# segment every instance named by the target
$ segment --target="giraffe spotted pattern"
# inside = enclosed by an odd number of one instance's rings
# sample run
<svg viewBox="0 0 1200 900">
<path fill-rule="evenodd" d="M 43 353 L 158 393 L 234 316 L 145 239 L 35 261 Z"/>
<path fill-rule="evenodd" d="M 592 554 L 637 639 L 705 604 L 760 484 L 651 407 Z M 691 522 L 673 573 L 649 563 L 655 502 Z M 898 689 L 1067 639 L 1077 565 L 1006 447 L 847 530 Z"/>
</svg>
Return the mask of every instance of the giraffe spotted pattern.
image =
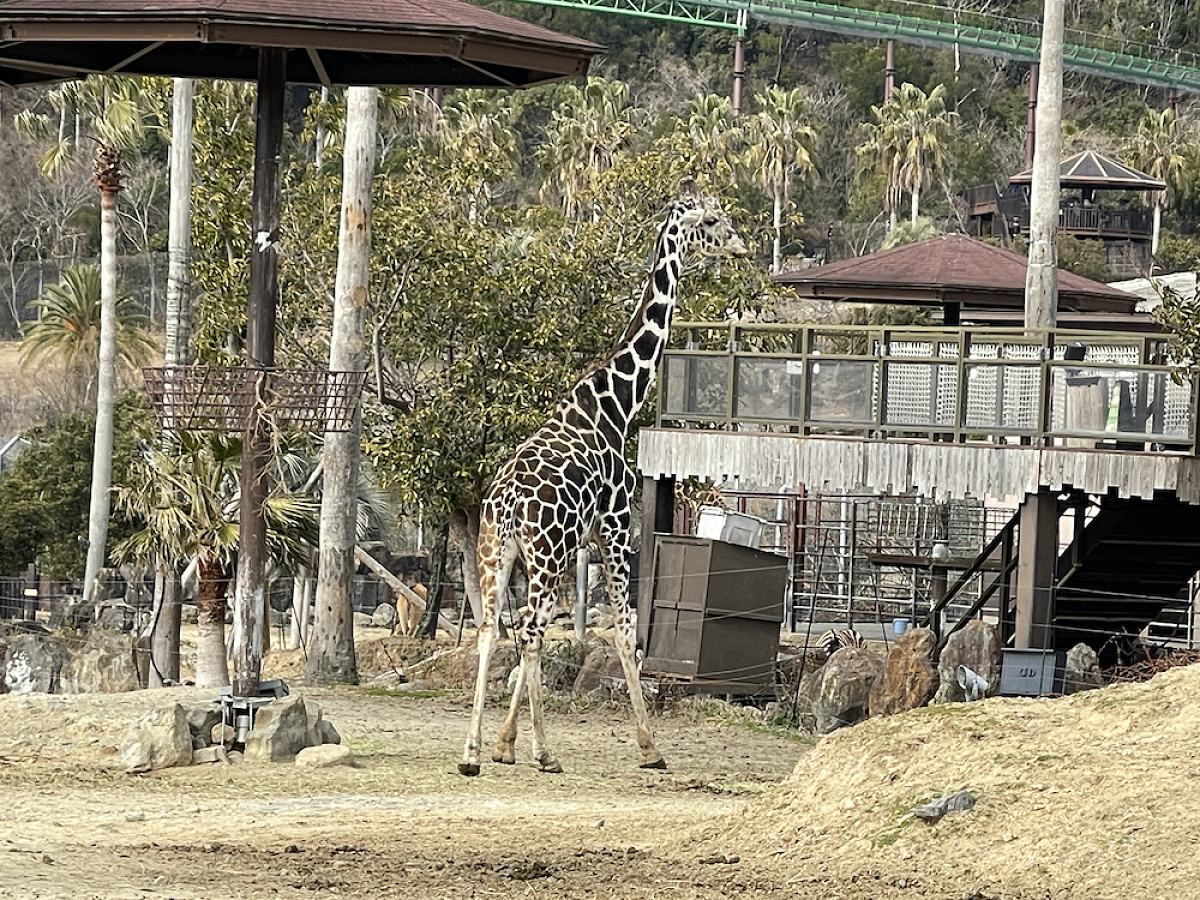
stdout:
<svg viewBox="0 0 1200 900">
<path fill-rule="evenodd" d="M 631 502 L 636 481 L 625 460 L 624 447 L 632 421 L 648 396 L 667 339 L 685 255 L 696 252 L 706 255 L 745 255 L 747 249 L 718 202 L 701 194 L 690 180 L 670 208 L 658 234 L 656 249 L 641 302 L 613 353 L 581 378 L 559 404 L 551 417 L 498 472 L 482 504 L 478 554 L 484 619 L 478 632 L 479 665 L 470 727 L 459 771 L 470 776 L 479 773 L 487 670 L 497 638 L 499 613 L 517 559 L 524 561 L 529 599 L 519 616 L 517 635 L 521 656 L 509 710 L 491 754 L 494 762 L 514 763 L 518 712 L 524 692 L 528 693 L 533 727 L 533 754 L 543 771 L 563 771 L 546 742 L 542 707 L 540 651 L 556 602 L 556 587 L 580 546 L 591 540 L 599 546 L 616 627 L 616 646 L 630 694 L 642 767 L 663 768 L 666 764 L 653 742 L 648 716 L 640 688 L 635 648 L 636 620 L 629 598 Z"/>
</svg>

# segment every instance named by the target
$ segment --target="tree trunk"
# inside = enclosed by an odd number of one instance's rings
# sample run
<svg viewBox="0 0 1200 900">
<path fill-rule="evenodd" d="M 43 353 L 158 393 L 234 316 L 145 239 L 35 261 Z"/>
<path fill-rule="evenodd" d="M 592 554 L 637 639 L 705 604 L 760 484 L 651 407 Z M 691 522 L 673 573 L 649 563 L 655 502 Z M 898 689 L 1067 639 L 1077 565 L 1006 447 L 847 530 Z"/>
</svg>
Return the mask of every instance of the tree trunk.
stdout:
<svg viewBox="0 0 1200 900">
<path fill-rule="evenodd" d="M 173 567 L 163 567 L 158 574 L 162 581 L 163 587 L 150 637 L 151 661 L 149 687 L 160 687 L 180 683 L 180 656 L 181 598 L 180 579 Z"/>
<path fill-rule="evenodd" d="M 461 549 L 463 560 L 464 591 L 471 608 L 473 618 L 477 625 L 483 621 L 482 606 L 482 598 L 479 579 L 477 546 L 479 533 L 479 506 L 468 508 L 460 508 L 453 513 L 450 520 L 451 538 Z"/>
<path fill-rule="evenodd" d="M 355 569 L 357 490 L 362 427 L 361 406 L 356 405 L 349 431 L 325 433 L 324 478 L 321 508 L 319 559 L 314 628 L 306 670 L 309 684 L 354 683 L 358 681 L 353 636 L 352 582 Z M 374 173 L 378 91 L 373 88 L 348 88 L 343 184 L 343 197 L 335 291 L 335 303 L 329 363 L 331 371 L 363 371 L 365 364 L 365 310 L 368 298 L 371 227 L 371 182 Z"/>
<path fill-rule="evenodd" d="M 165 346 L 164 361 L 167 366 L 185 365 L 189 362 L 190 324 L 189 270 L 191 209 L 191 189 L 193 168 L 192 147 L 194 112 L 194 80 L 178 78 L 174 80 L 174 94 L 171 144 L 169 158 L 168 276 L 165 315 Z"/>
<path fill-rule="evenodd" d="M 782 218 L 784 199 L 782 192 L 776 191 L 774 196 L 773 209 L 773 227 L 772 274 L 779 274 L 781 270 L 781 242 Z"/>
<path fill-rule="evenodd" d="M 439 535 L 427 605 L 419 630 L 420 636 L 430 639 L 435 638 L 441 609 L 441 601 L 445 583 L 445 576 L 449 546 L 449 536 L 450 526 L 448 521 L 439 530 Z"/>
<path fill-rule="evenodd" d="M 197 687 L 220 687 L 230 684 L 225 639 L 225 621 L 227 606 L 228 574 L 218 562 L 204 561 L 199 564 L 199 578 L 196 602 L 198 639 L 195 679 Z"/>
<path fill-rule="evenodd" d="M 116 381 L 117 195 L 121 188 L 121 176 L 119 153 L 102 144 L 97 150 L 95 164 L 95 180 L 100 192 L 101 268 L 101 326 L 97 375 L 96 423 L 93 455 L 87 550 L 83 602 L 86 609 L 95 600 L 98 574 L 104 565 L 109 522 L 114 410 Z"/>
</svg>

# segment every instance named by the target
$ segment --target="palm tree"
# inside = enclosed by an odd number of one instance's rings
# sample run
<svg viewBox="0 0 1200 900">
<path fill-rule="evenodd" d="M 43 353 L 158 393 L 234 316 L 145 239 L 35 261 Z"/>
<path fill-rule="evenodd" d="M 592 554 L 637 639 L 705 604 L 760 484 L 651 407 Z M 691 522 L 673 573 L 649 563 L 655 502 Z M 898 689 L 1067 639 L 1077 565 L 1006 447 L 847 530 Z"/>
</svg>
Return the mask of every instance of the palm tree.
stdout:
<svg viewBox="0 0 1200 900">
<path fill-rule="evenodd" d="M 566 216 L 579 218 L 585 210 L 584 197 L 597 178 L 611 168 L 615 154 L 626 145 L 637 130 L 639 111 L 629 105 L 629 87 L 623 82 L 590 76 L 585 88 L 565 84 L 561 105 L 554 111 L 545 131 L 545 141 L 536 153 L 538 161 L 547 174 L 543 190 L 544 199 L 557 192 Z"/>
<path fill-rule="evenodd" d="M 945 87 L 940 84 L 927 94 L 915 85 L 904 83 L 898 87 L 891 98 L 879 107 L 872 107 L 874 122 L 867 125 L 868 140 L 858 148 L 859 155 L 882 166 L 886 172 L 885 209 L 889 216 L 889 230 L 896 226 L 901 192 L 908 191 L 911 199 L 910 222 L 915 223 L 919 216 L 920 194 L 929 178 L 945 170 L 948 160 L 948 144 L 958 117 L 956 113 L 946 110 L 944 103 Z"/>
<path fill-rule="evenodd" d="M 239 536 L 239 489 L 242 454 L 242 436 L 213 433 L 200 435 L 180 432 L 165 448 L 146 448 L 141 464 L 115 492 L 116 505 L 128 516 L 143 523 L 143 527 L 113 549 L 116 560 L 148 562 L 160 570 L 174 570 L 184 561 L 196 560 L 199 582 L 196 601 L 198 620 L 197 686 L 214 687 L 229 684 L 224 623 Z M 283 450 L 269 469 L 273 481 L 264 508 L 267 524 L 266 544 L 269 556 L 283 569 L 294 572 L 306 563 L 317 540 L 319 504 L 300 487 L 310 466 L 301 455 Z"/>
<path fill-rule="evenodd" d="M 1125 151 L 1131 163 L 1153 177 L 1166 183 L 1167 189 L 1152 192 L 1153 222 L 1151 254 L 1157 253 L 1159 241 L 1162 211 L 1170 197 L 1185 166 L 1184 150 L 1193 144 L 1196 130 L 1183 120 L 1171 109 L 1167 108 L 1159 112 L 1150 109 L 1141 120 Z"/>
<path fill-rule="evenodd" d="M 748 119 L 747 126 L 750 148 L 745 160 L 746 168 L 773 200 L 773 241 L 772 272 L 780 272 L 783 217 L 791 202 L 793 181 L 802 178 L 812 178 L 816 173 L 815 153 L 816 133 L 808 123 L 807 101 L 802 88 L 787 90 L 772 86 L 760 99 L 760 110 Z"/>
<path fill-rule="evenodd" d="M 732 160 L 745 144 L 745 132 L 733 114 L 731 98 L 716 94 L 706 94 L 689 101 L 682 124 L 690 141 L 697 170 L 714 177 L 720 174 L 732 175 Z"/>
<path fill-rule="evenodd" d="M 102 315 L 100 267 L 94 265 L 73 265 L 64 269 L 58 282 L 47 287 L 41 296 L 27 305 L 36 312 L 36 319 L 24 324 L 21 351 L 23 361 L 52 356 L 62 360 L 71 378 L 78 382 L 80 402 L 90 405 L 95 402 L 96 373 L 99 359 Z M 144 364 L 155 354 L 155 345 L 148 331 L 150 323 L 137 301 L 129 294 L 118 291 L 115 303 L 115 350 L 117 363 L 131 369 Z"/>
<path fill-rule="evenodd" d="M 442 158 L 454 162 L 446 172 L 447 183 L 465 198 L 468 221 L 476 221 L 482 208 L 491 201 L 495 184 L 516 171 L 518 152 L 518 137 L 514 127 L 515 109 L 509 96 L 480 90 L 455 91 L 443 107 L 437 131 L 428 137 L 426 143 L 437 150 Z"/>
</svg>

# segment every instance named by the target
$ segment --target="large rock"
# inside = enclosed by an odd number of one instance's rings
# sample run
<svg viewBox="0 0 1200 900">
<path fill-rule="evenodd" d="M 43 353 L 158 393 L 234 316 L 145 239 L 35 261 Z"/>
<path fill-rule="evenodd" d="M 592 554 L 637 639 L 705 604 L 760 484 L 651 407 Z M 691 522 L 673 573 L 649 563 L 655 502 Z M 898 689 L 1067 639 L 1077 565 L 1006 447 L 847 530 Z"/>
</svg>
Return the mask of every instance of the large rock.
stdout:
<svg viewBox="0 0 1200 900">
<path fill-rule="evenodd" d="M 890 715 L 926 705 L 935 694 L 939 685 L 939 676 L 933 661 L 937 640 L 932 630 L 925 628 L 912 628 L 901 635 L 893 644 L 884 665 L 883 675 L 870 692 L 869 709 L 871 716 Z"/>
<path fill-rule="evenodd" d="M 334 728 L 324 720 L 319 704 L 299 696 L 290 696 L 275 700 L 259 708 L 255 716 L 253 729 L 246 735 L 244 759 L 277 762 L 294 760 L 297 754 L 306 747 L 339 742 L 340 738 Z"/>
<path fill-rule="evenodd" d="M 820 734 L 828 733 L 838 728 L 856 724 L 868 717 L 870 693 L 882 675 L 884 666 L 881 658 L 869 649 L 846 647 L 835 652 L 812 680 L 810 691 L 811 708 L 815 721 L 815 731 Z"/>
<path fill-rule="evenodd" d="M 64 668 L 62 675 L 62 688 L 64 693 L 113 693 L 138 690 L 141 686 L 133 638 L 129 635 L 104 629 L 94 629 L 88 635 L 83 647 L 74 654 Z"/>
<path fill-rule="evenodd" d="M 135 773 L 177 766 L 186 766 L 192 763 L 193 743 L 186 712 L 181 704 L 174 705 L 151 711 L 130 726 L 120 745 L 120 756 L 128 772 Z"/>
<path fill-rule="evenodd" d="M 576 694 L 585 694 L 595 691 L 601 694 L 609 694 L 614 681 L 623 683 L 624 676 L 616 647 L 604 645 L 593 649 L 586 657 L 574 681 L 573 690 Z"/>
<path fill-rule="evenodd" d="M 1085 643 L 1081 642 L 1072 647 L 1066 654 L 1063 681 L 1063 693 L 1068 694 L 1104 686 L 1104 679 L 1100 670 L 1098 656 L 1095 650 Z"/>
<path fill-rule="evenodd" d="M 1002 659 L 1000 642 L 994 628 L 989 624 L 980 620 L 972 620 L 966 626 L 950 635 L 937 663 L 940 683 L 934 698 L 936 703 L 965 701 L 966 697 L 958 678 L 959 667 L 964 666 L 988 682 L 986 696 L 993 696 L 999 692 Z"/>
<path fill-rule="evenodd" d="M 69 653 L 62 644 L 48 636 L 30 632 L 14 638 L 9 644 L 4 664 L 4 681 L 6 690 L 13 693 L 60 693 L 62 670 L 69 658 Z"/>
</svg>

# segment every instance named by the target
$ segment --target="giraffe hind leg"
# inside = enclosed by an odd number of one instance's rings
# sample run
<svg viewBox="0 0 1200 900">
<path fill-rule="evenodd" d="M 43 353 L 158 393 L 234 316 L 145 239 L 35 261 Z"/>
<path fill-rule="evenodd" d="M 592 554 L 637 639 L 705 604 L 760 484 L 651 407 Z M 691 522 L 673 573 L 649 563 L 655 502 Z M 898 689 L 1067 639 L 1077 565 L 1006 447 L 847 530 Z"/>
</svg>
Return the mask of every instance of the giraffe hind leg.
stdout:
<svg viewBox="0 0 1200 900">
<path fill-rule="evenodd" d="M 501 599 L 504 595 L 515 556 L 515 547 L 501 546 L 493 530 L 480 529 L 484 535 L 480 543 L 480 582 L 483 610 L 483 620 L 480 624 L 477 641 L 478 663 L 470 726 L 465 744 L 463 758 L 457 767 L 460 774 L 474 776 L 480 773 L 480 754 L 482 743 L 482 719 L 488 681 L 488 672 L 491 658 L 498 636 L 498 619 Z"/>
</svg>

